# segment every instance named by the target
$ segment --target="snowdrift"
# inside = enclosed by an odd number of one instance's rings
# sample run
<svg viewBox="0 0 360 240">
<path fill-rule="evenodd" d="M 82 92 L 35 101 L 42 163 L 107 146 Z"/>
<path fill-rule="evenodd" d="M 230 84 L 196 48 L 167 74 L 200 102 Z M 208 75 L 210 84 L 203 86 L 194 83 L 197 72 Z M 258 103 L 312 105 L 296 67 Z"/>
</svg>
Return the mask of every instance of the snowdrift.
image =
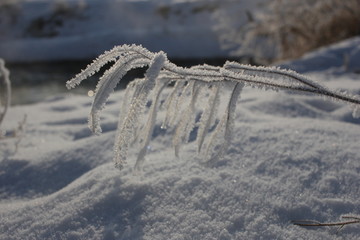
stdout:
<svg viewBox="0 0 360 240">
<path fill-rule="evenodd" d="M 103 132 L 100 136 L 93 136 L 87 126 L 87 117 L 92 99 L 86 96 L 60 95 L 34 105 L 16 106 L 9 110 L 2 127 L 10 131 L 27 114 L 26 131 L 15 153 L 16 139 L 9 138 L 0 140 L 0 230 L 0 239 L 258 239 L 358 239 L 360 234 L 359 225 L 348 225 L 338 232 L 336 228 L 319 228 L 311 230 L 292 225 L 291 220 L 309 219 L 321 222 L 337 221 L 342 214 L 358 215 L 360 208 L 360 181 L 359 120 L 351 118 L 351 110 L 342 104 L 325 101 L 317 97 L 245 88 L 238 105 L 234 137 L 224 158 L 211 165 L 202 164 L 191 141 L 183 149 L 179 158 L 175 157 L 171 146 L 171 136 L 157 124 L 142 171 L 134 171 L 135 154 L 130 154 L 129 162 L 121 172 L 114 168 L 112 161 L 112 147 L 120 108 L 124 95 L 121 91 L 112 95 L 103 114 L 102 124 Z M 329 71 L 313 71 L 309 76 L 329 87 L 347 90 L 358 94 L 360 90 L 358 74 L 348 72 L 340 74 Z"/>
</svg>

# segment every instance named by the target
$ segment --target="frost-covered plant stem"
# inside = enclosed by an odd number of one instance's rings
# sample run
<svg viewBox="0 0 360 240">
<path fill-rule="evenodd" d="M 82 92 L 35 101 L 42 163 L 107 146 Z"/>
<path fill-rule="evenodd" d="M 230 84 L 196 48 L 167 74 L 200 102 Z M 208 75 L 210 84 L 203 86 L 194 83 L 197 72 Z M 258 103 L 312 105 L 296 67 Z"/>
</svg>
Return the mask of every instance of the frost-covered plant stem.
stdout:
<svg viewBox="0 0 360 240">
<path fill-rule="evenodd" d="M 172 91 L 164 101 L 167 112 L 162 127 L 175 127 L 173 142 L 176 155 L 178 155 L 180 145 L 187 142 L 191 132 L 197 125 L 199 129 L 197 137 L 198 151 L 205 152 L 206 158 L 213 159 L 211 151 L 220 144 L 220 150 L 215 154 L 215 158 L 221 157 L 229 143 L 233 125 L 236 102 L 239 97 L 243 87 L 250 86 L 265 89 L 290 91 L 316 94 L 335 101 L 341 101 L 349 104 L 354 107 L 353 117 L 360 117 L 360 99 L 349 94 L 333 91 L 324 87 L 308 78 L 293 71 L 281 69 L 276 67 L 258 67 L 231 62 L 227 62 L 221 67 L 202 65 L 185 68 L 177 66 L 167 60 L 166 56 L 163 52 L 153 53 L 140 46 L 134 45 L 125 45 L 116 47 L 100 56 L 84 70 L 72 79 L 67 82 L 67 88 L 73 88 L 84 80 L 98 71 L 107 63 L 114 62 L 113 66 L 108 69 L 100 79 L 96 88 L 89 119 L 89 128 L 98 135 L 101 131 L 99 121 L 101 112 L 110 94 L 121 79 L 130 69 L 149 66 L 144 79 L 135 81 L 128 85 L 126 92 L 132 95 L 129 106 L 123 109 L 119 122 L 115 144 L 115 166 L 121 169 L 126 161 L 129 144 L 135 139 L 140 139 L 142 145 L 135 167 L 139 167 L 143 161 L 156 119 L 156 111 L 158 107 L 160 95 L 168 83 L 175 83 Z M 220 111 L 218 107 L 221 94 L 218 92 L 225 89 L 230 91 L 227 107 L 213 133 L 211 138 L 206 142 L 205 137 Z M 139 117 L 143 114 L 151 91 L 153 96 L 151 109 L 143 131 L 137 132 L 144 132 L 144 136 L 136 137 L 135 131 L 141 127 Z M 196 104 L 203 98 L 207 98 L 208 105 L 203 107 Z M 223 131 L 223 143 L 217 144 L 217 137 Z M 199 122 L 195 123 L 195 116 L 198 112 L 202 113 Z M 205 141 L 208 150 L 202 151 Z"/>
<path fill-rule="evenodd" d="M 9 71 L 6 69 L 5 64 L 3 59 L 0 59 L 0 83 L 3 84 L 4 88 L 5 88 L 3 91 L 4 96 L 1 96 L 1 105 L 3 105 L 3 110 L 1 110 L 0 115 L 0 126 L 2 122 L 10 105 L 11 97 L 11 83 L 9 77 Z"/>
</svg>

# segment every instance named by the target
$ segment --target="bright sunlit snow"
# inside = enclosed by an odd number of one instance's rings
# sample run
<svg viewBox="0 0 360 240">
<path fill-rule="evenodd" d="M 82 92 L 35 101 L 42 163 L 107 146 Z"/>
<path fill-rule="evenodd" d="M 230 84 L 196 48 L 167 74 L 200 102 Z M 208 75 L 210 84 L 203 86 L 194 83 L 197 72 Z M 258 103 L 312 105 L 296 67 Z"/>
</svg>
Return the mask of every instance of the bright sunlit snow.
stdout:
<svg viewBox="0 0 360 240">
<path fill-rule="evenodd" d="M 137 149 L 130 153 L 128 163 L 122 171 L 115 169 L 113 162 L 113 141 L 124 94 L 120 91 L 112 95 L 102 115 L 103 134 L 94 137 L 86 126 L 92 98 L 87 96 L 57 95 L 35 105 L 14 106 L 6 115 L 2 128 L 10 133 L 27 114 L 25 131 L 15 153 L 17 138 L 9 138 L 0 140 L 0 239 L 220 239 L 358 239 L 360 234 L 359 224 L 346 226 L 338 232 L 336 227 L 308 229 L 292 225 L 291 220 L 308 219 L 323 222 L 336 222 L 341 215 L 358 215 L 360 210 L 360 179 L 359 120 L 351 118 L 351 109 L 343 104 L 325 101 L 318 97 L 259 90 L 245 88 L 238 103 L 234 137 L 224 158 L 210 166 L 202 165 L 192 141 L 182 149 L 179 159 L 175 157 L 171 142 L 171 135 L 157 124 L 142 171 L 133 171 Z M 312 68 L 309 76 L 327 86 L 360 94 L 359 74 L 343 65 L 330 66 L 320 71 Z M 312 67 L 306 59 L 321 56 L 345 45 L 350 49 L 356 49 L 358 40 L 354 39 L 328 49 L 324 49 L 287 66 L 298 65 Z M 359 60 L 347 64 L 358 64 Z"/>
</svg>

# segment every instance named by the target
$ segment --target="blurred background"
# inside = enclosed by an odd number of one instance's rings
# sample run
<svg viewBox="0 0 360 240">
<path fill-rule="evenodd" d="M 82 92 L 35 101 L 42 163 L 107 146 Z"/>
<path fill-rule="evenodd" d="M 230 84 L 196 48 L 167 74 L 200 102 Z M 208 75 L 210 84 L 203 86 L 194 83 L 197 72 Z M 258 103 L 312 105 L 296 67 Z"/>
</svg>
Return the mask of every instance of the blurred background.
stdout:
<svg viewBox="0 0 360 240">
<path fill-rule="evenodd" d="M 37 102 L 54 95 L 66 92 L 65 83 L 100 54 L 116 45 L 127 44 L 140 44 L 152 51 L 165 51 L 173 62 L 183 66 L 205 63 L 220 65 L 227 59 L 240 61 L 246 63 L 268 65 L 299 58 L 308 52 L 352 37 L 360 35 L 360 0 L 196 0 L 157 0 L 152 1 L 142 0 L 0 0 L 0 58 L 4 59 L 11 73 L 13 93 L 12 105 Z M 97 83 L 96 76 L 75 93 L 84 94 Z M 132 71 L 127 78 L 141 76 L 142 72 Z M 123 88 L 126 84 L 126 79 L 118 88 Z"/>
</svg>

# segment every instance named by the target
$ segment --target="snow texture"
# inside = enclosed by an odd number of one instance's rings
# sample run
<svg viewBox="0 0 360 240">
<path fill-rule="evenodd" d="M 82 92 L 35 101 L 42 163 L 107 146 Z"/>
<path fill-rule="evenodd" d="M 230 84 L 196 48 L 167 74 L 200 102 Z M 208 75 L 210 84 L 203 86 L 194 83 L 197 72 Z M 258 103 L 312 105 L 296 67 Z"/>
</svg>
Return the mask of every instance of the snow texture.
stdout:
<svg viewBox="0 0 360 240">
<path fill-rule="evenodd" d="M 302 58 L 280 64 L 282 67 L 289 68 L 301 73 L 312 72 L 325 71 L 330 72 L 336 74 L 340 74 L 345 72 L 349 72 L 360 73 L 360 66 L 359 62 L 360 56 L 360 37 L 355 37 L 344 41 L 340 42 L 329 47 L 325 47 L 321 48 L 316 51 L 308 53 L 304 56 Z"/>
<path fill-rule="evenodd" d="M 292 225 L 291 220 L 309 219 L 324 222 L 337 221 L 341 215 L 360 215 L 360 181 L 359 120 L 351 118 L 351 111 L 342 103 L 325 101 L 313 95 L 299 95 L 295 93 L 264 91 L 244 87 L 236 111 L 232 139 L 222 160 L 206 166 L 197 155 L 198 148 L 190 134 L 189 143 L 184 145 L 180 157 L 176 159 L 170 146 L 172 141 L 171 132 L 161 129 L 162 122 L 156 121 L 150 144 L 140 172 L 132 170 L 137 158 L 137 150 L 129 148 L 128 163 L 121 172 L 114 168 L 111 160 L 113 155 L 112 148 L 118 121 L 119 107 L 125 100 L 125 92 L 121 91 L 111 95 L 102 116 L 102 134 L 94 137 L 86 125 L 86 116 L 92 101 L 89 97 L 62 95 L 56 96 L 36 105 L 17 106 L 10 109 L 3 123 L 4 129 L 14 129 L 25 113 L 28 117 L 25 133 L 16 152 L 14 152 L 16 139 L 9 138 L 0 140 L 0 239 L 210 239 L 341 239 L 354 240 L 359 238 L 360 230 L 359 225 L 350 225 L 337 232 L 335 228 L 322 228 L 310 229 Z M 360 91 L 358 75 L 353 73 L 333 74 L 319 71 L 311 73 L 310 77 L 333 89 L 342 88 L 355 93 Z M 166 106 L 156 113 L 159 117 L 166 118 Z M 216 99 L 218 94 L 222 96 L 214 87 L 209 98 Z M 208 126 L 212 126 L 216 119 L 210 119 Z M 163 89 L 164 94 L 171 95 L 168 89 Z M 172 103 L 170 98 L 167 102 L 172 107 L 176 102 Z M 211 108 L 205 111 L 215 112 Z M 215 130 L 209 127 L 210 133 Z"/>
</svg>

